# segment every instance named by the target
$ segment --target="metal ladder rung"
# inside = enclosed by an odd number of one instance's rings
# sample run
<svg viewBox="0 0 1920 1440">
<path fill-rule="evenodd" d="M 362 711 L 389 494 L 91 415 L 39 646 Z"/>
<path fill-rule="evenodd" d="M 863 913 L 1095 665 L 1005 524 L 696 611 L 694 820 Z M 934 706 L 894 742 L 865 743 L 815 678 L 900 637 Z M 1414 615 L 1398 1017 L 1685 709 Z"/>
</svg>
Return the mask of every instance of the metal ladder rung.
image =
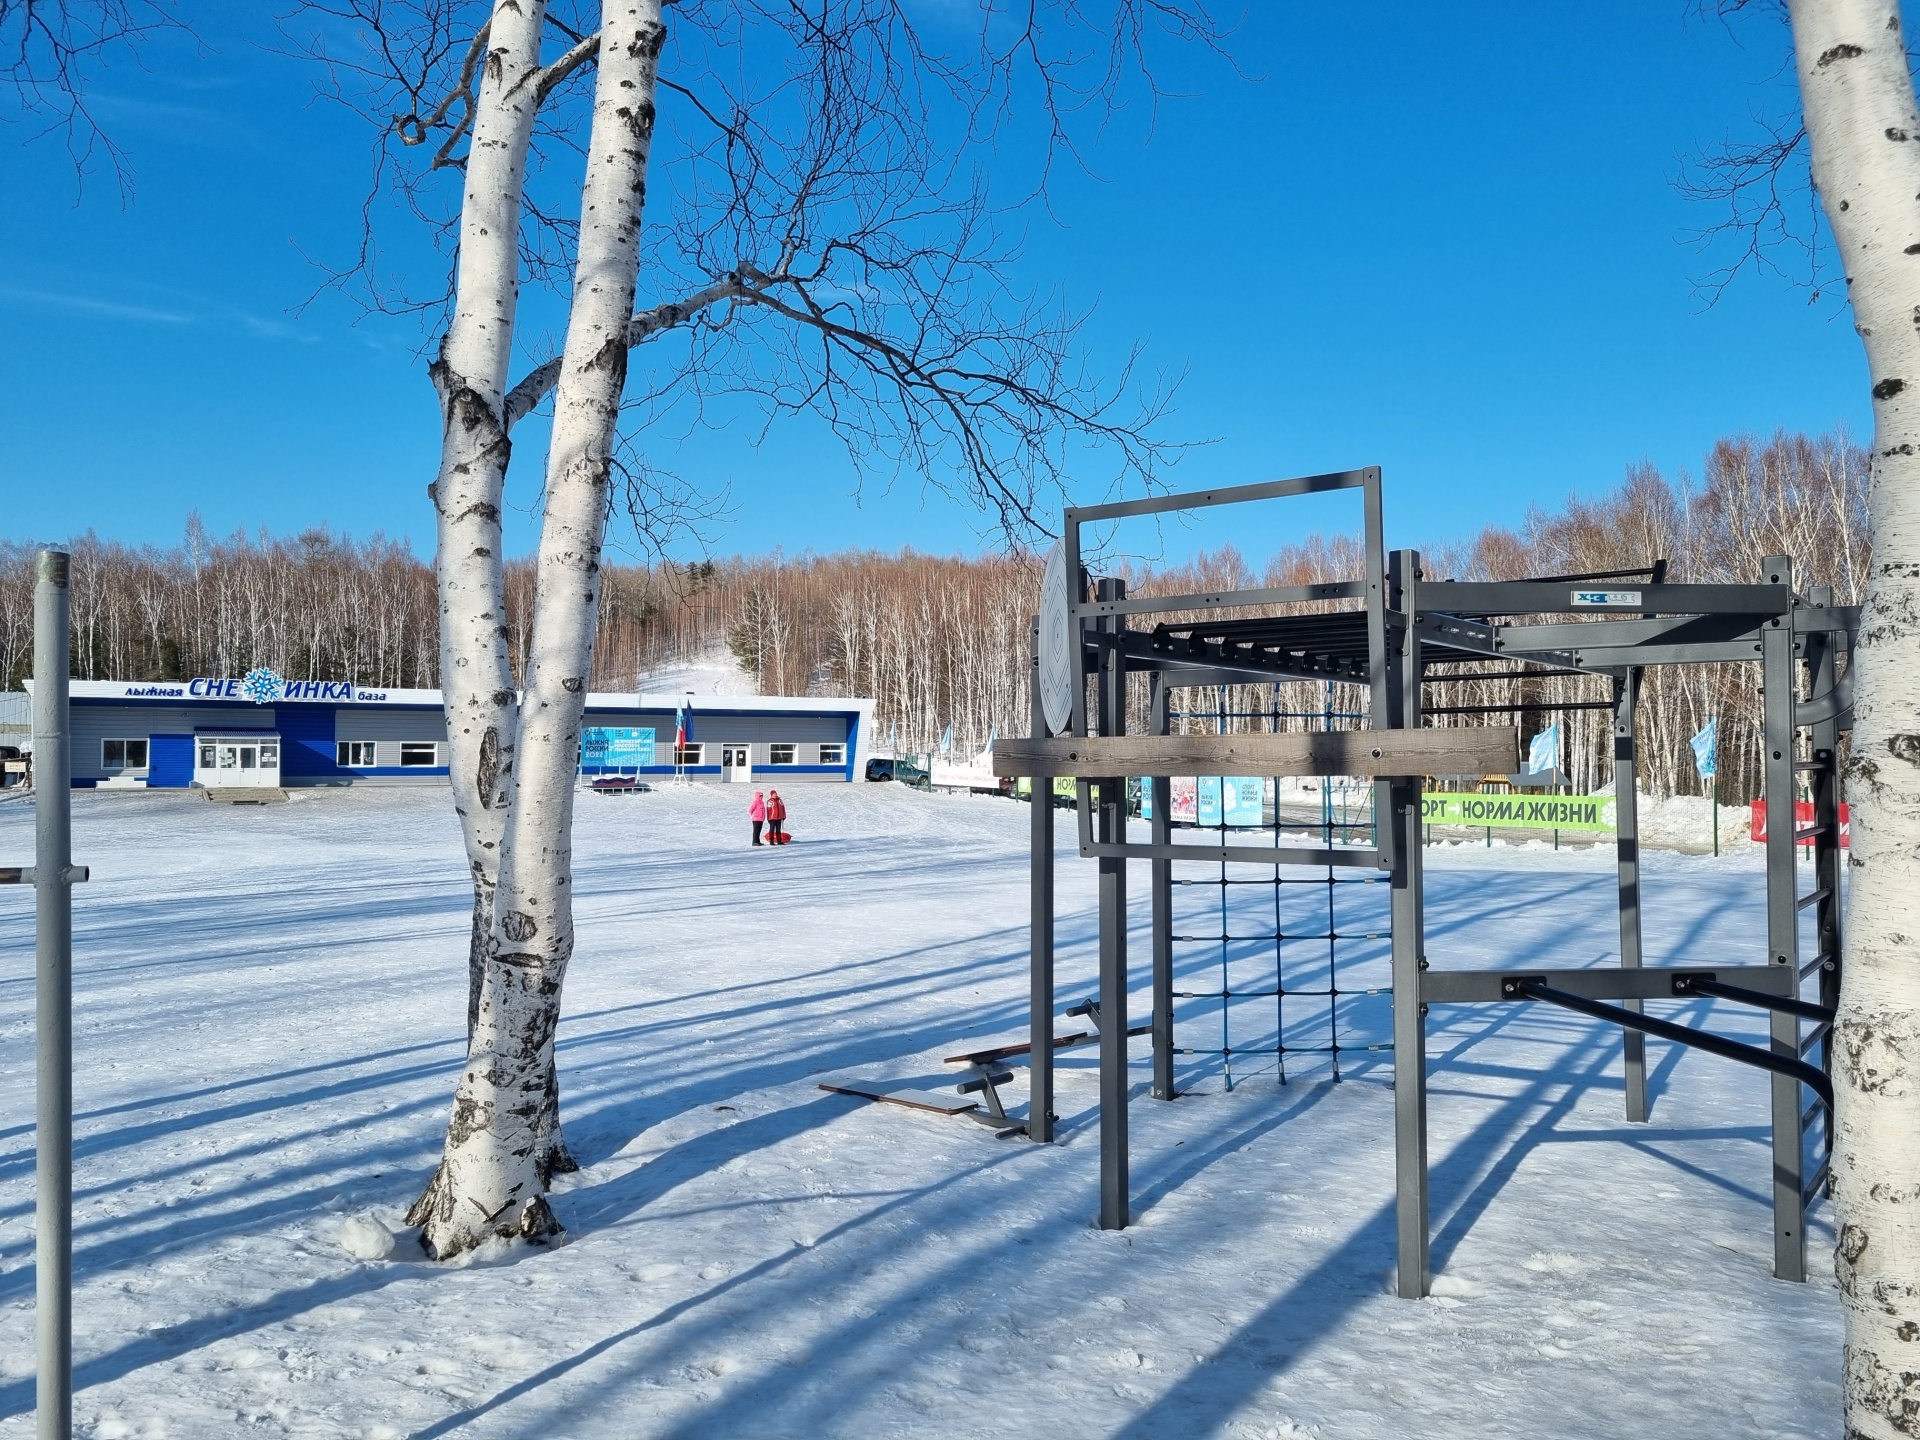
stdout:
<svg viewBox="0 0 1920 1440">
<path fill-rule="evenodd" d="M 1793 762 L 1792 770 L 1796 772 L 1829 771 L 1835 770 L 1835 763 L 1830 760 L 1805 760 Z"/>
<path fill-rule="evenodd" d="M 1832 826 L 1827 822 L 1822 822 L 1803 828 L 1798 828 L 1793 832 L 1795 845 L 1804 843 L 1831 830 Z"/>
<path fill-rule="evenodd" d="M 1796 899 L 1796 910 L 1802 910 L 1830 896 L 1832 892 L 1831 887 L 1823 886 Z"/>
<path fill-rule="evenodd" d="M 1817 1100 L 1802 1111 L 1800 1117 L 1800 1129 L 1805 1132 L 1811 1119 L 1822 1113 L 1825 1108 L 1823 1102 Z"/>
<path fill-rule="evenodd" d="M 1831 1160 L 1824 1160 L 1816 1168 L 1812 1177 L 1802 1192 L 1802 1205 L 1807 1206 L 1820 1197 L 1820 1193 L 1825 1184 L 1831 1169 Z"/>
<path fill-rule="evenodd" d="M 1812 1023 L 1814 1028 L 1799 1041 L 1799 1054 L 1804 1057 L 1827 1035 L 1831 1028 L 1831 1021 L 1820 1021 Z"/>
<path fill-rule="evenodd" d="M 1829 961 L 1837 958 L 1828 952 L 1822 951 L 1800 967 L 1799 978 L 1803 980 L 1816 971 L 1824 967 Z"/>
</svg>

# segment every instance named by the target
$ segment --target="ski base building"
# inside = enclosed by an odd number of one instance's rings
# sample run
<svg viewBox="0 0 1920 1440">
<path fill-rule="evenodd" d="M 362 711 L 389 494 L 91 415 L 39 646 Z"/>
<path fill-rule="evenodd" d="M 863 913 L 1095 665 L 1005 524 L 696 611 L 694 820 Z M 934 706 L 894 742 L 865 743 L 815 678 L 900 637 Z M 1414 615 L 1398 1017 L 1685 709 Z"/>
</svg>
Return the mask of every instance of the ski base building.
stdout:
<svg viewBox="0 0 1920 1440">
<path fill-rule="evenodd" d="M 447 737 L 439 690 L 372 688 L 345 682 L 288 680 L 258 668 L 244 677 L 149 682 L 71 681 L 71 780 L 74 787 L 221 788 L 421 783 L 447 777 Z M 846 783 L 865 773 L 874 701 L 858 698 L 589 694 L 582 728 L 582 775 L 624 775 L 788 784 L 806 782 Z"/>
</svg>

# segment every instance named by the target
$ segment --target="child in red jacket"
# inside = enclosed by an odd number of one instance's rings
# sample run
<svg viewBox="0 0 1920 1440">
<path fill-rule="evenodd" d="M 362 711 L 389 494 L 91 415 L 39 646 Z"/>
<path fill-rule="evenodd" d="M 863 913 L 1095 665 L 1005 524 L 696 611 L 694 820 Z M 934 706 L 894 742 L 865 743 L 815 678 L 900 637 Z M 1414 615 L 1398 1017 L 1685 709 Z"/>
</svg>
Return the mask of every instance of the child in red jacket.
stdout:
<svg viewBox="0 0 1920 1440">
<path fill-rule="evenodd" d="M 789 838 L 784 831 L 784 822 L 787 816 L 787 809 L 777 791 L 770 789 L 767 793 L 765 806 L 768 831 L 768 843 L 778 845 L 788 843 Z"/>
</svg>

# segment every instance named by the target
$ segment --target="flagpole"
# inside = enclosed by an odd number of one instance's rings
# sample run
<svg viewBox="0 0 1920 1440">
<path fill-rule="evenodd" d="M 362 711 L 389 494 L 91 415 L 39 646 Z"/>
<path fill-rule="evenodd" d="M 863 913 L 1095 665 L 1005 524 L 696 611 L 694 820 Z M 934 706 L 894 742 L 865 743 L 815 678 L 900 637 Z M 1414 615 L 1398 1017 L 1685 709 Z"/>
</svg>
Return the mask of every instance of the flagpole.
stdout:
<svg viewBox="0 0 1920 1440">
<path fill-rule="evenodd" d="M 1720 853 L 1719 828 L 1718 811 L 1720 807 L 1720 790 L 1717 759 L 1717 714 L 1714 718 L 1714 737 L 1715 743 L 1712 782 L 1712 801 L 1711 824 L 1713 835 L 1713 855 L 1717 858 Z"/>
</svg>

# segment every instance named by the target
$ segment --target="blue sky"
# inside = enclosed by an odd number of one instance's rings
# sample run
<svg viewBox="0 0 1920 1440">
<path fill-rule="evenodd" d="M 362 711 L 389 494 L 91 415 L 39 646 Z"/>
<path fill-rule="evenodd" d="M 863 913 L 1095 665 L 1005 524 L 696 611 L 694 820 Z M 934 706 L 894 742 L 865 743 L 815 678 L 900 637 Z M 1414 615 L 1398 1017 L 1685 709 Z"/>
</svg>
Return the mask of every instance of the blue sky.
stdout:
<svg viewBox="0 0 1920 1440">
<path fill-rule="evenodd" d="M 1247 77 L 1201 56 L 1174 56 L 1162 76 L 1183 98 L 1125 111 L 1090 150 L 1093 174 L 1062 174 L 1048 212 L 1031 215 L 1017 279 L 1093 310 L 1085 338 L 1094 365 L 1115 367 L 1140 343 L 1149 367 L 1185 376 L 1165 435 L 1203 441 L 1171 476 L 1183 488 L 1378 463 L 1385 468 L 1390 543 L 1430 545 L 1617 482 L 1630 462 L 1694 471 L 1714 438 L 1736 431 L 1869 429 L 1863 362 L 1844 309 L 1774 275 L 1746 276 L 1709 306 L 1694 283 L 1717 263 L 1688 238 L 1720 217 L 1673 187 L 1682 159 L 1791 105 L 1787 33 L 1773 20 L 1692 20 L 1687 0 L 1630 0 L 1607 7 L 1409 3 L 1362 6 L 1262 3 L 1251 9 L 1232 45 Z M 127 541 L 173 544 L 194 509 L 212 530 L 313 527 L 404 536 L 427 555 L 437 420 L 414 322 L 364 319 L 335 297 L 300 308 L 319 280 L 311 261 L 349 255 L 366 173 L 366 137 L 342 111 L 314 101 L 312 73 L 218 28 L 198 50 L 168 45 L 98 78 L 98 111 L 132 156 L 138 189 L 126 207 L 105 176 L 80 191 L 57 144 L 22 145 L 29 126 L 0 129 L 0 383 L 7 443 L 0 455 L 1 530 L 14 539 L 58 540 L 88 528 Z M 981 518 L 908 479 L 857 493 L 847 460 L 809 426 L 779 429 L 762 445 L 745 425 L 652 441 L 648 457 L 729 500 L 707 543 L 713 553 L 865 547 L 973 551 L 985 545 Z M 1335 518 L 1288 511 L 1233 534 L 1254 551 Z M 510 521 L 516 550 L 533 543 L 525 509 Z"/>
</svg>

